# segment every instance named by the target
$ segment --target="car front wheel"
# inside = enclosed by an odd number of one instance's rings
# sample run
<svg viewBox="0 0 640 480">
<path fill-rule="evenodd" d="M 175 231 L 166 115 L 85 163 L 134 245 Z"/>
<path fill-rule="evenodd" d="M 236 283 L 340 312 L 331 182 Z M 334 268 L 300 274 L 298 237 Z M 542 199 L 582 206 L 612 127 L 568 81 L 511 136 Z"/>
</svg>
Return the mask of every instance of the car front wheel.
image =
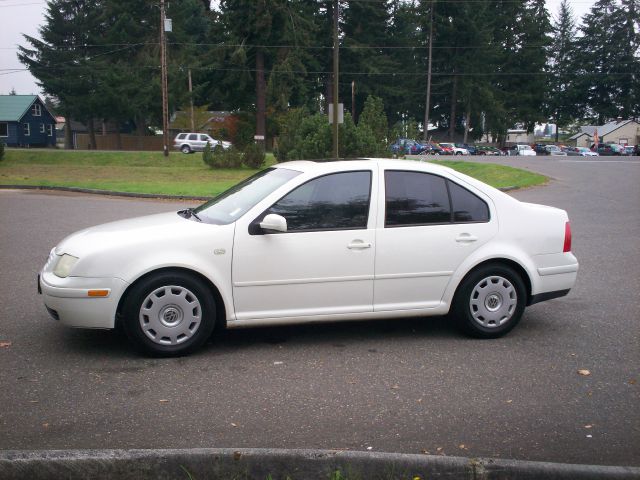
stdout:
<svg viewBox="0 0 640 480">
<path fill-rule="evenodd" d="M 185 154 L 190 154 L 191 152 L 191 148 L 187 145 L 185 145 L 181 147 L 181 152 Z"/>
<path fill-rule="evenodd" d="M 163 272 L 148 277 L 133 286 L 124 302 L 123 313 L 123 324 L 126 334 L 135 345 L 145 353 L 156 356 L 175 356 L 187 354 L 197 349 L 210 337 L 215 325 L 215 305 L 212 292 L 193 276 L 183 272 Z"/>
<path fill-rule="evenodd" d="M 452 312 L 458 326 L 467 334 L 479 338 L 497 338 L 507 333 L 515 327 L 520 320 L 524 311 L 526 300 L 526 290 L 520 275 L 511 268 L 504 265 L 488 265 L 471 272 L 461 283 L 455 296 Z"/>
</svg>

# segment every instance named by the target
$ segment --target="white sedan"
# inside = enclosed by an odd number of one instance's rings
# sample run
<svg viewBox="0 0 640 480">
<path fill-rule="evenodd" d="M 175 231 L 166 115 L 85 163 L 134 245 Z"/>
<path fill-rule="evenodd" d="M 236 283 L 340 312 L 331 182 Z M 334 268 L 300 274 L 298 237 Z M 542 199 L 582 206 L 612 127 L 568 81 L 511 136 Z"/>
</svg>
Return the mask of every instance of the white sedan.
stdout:
<svg viewBox="0 0 640 480">
<path fill-rule="evenodd" d="M 579 263 L 571 252 L 571 231 L 565 210 L 521 202 L 479 181 L 448 168 L 426 163 L 376 159 L 320 163 L 301 161 L 280 164 L 261 171 L 200 207 L 104 224 L 72 234 L 54 248 L 37 281 L 47 309 L 53 318 L 70 327 L 114 329 L 120 323 L 133 343 L 148 354 L 168 356 L 188 353 L 201 346 L 218 326 L 236 327 L 306 322 L 417 317 L 448 314 L 467 333 L 480 338 L 496 338 L 510 331 L 519 321 L 526 305 L 566 295 L 575 283 Z"/>
</svg>

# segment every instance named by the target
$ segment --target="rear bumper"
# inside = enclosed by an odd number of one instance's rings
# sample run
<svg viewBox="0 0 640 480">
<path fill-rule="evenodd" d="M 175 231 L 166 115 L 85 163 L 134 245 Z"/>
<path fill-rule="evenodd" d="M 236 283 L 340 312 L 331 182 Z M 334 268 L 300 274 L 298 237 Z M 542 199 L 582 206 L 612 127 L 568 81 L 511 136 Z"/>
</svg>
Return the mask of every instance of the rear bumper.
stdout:
<svg viewBox="0 0 640 480">
<path fill-rule="evenodd" d="M 541 293 L 536 295 L 532 295 L 529 299 L 527 306 L 528 306 L 544 301 L 565 296 L 569 293 L 570 289 L 564 289 L 566 290 L 561 290 L 549 292 Z"/>
<path fill-rule="evenodd" d="M 579 267 L 576 257 L 570 252 L 563 253 L 542 255 L 534 256 L 534 261 L 536 265 L 536 277 L 532 285 L 532 291 L 528 304 L 532 304 L 551 299 L 567 295 L 570 290 L 575 284 Z"/>
<path fill-rule="evenodd" d="M 76 277 L 60 278 L 49 272 L 42 272 L 39 281 L 39 289 L 42 293 L 45 306 L 54 319 L 67 326 L 83 328 L 114 328 L 118 302 L 128 285 L 126 281 L 116 278 L 94 278 Z M 89 297 L 89 290 L 107 290 L 109 294 L 105 297 Z"/>
</svg>

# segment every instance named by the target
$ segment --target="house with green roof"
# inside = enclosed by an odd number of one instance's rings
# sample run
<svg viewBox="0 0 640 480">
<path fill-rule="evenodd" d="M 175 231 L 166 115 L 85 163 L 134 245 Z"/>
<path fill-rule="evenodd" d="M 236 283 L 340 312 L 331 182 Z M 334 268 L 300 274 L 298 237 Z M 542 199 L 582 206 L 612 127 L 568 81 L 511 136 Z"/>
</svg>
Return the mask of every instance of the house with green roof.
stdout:
<svg viewBox="0 0 640 480">
<path fill-rule="evenodd" d="M 37 95 L 0 95 L 0 142 L 9 146 L 20 147 L 29 147 L 33 146 L 46 147 L 52 147 L 56 145 L 55 117 L 49 112 L 44 103 Z"/>
</svg>

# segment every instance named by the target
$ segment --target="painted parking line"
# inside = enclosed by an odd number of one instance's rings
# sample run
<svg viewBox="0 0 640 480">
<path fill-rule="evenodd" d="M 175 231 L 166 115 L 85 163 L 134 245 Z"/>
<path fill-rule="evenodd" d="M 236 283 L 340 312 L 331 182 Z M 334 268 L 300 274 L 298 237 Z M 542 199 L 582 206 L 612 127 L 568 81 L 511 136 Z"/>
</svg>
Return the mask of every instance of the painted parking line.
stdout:
<svg viewBox="0 0 640 480">
<path fill-rule="evenodd" d="M 619 163 L 636 164 L 640 164 L 640 160 L 559 160 L 559 162 L 564 163 Z"/>
</svg>

